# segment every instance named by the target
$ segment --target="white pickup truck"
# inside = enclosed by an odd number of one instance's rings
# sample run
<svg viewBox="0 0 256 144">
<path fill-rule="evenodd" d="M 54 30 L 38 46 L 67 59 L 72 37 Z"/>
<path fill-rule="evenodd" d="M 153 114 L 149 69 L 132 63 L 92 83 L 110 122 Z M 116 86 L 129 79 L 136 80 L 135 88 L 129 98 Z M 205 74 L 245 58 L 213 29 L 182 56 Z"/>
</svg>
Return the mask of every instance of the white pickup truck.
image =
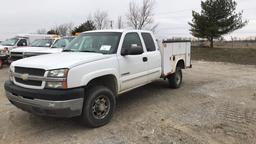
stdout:
<svg viewBox="0 0 256 144">
<path fill-rule="evenodd" d="M 41 55 L 46 54 L 60 53 L 75 37 L 71 36 L 64 37 L 60 38 L 55 36 L 55 37 L 44 39 L 38 39 L 32 42 L 31 46 L 29 47 L 25 47 L 11 50 L 10 55 L 10 61 L 12 61 L 12 62 L 20 59 L 28 57 Z"/>
<path fill-rule="evenodd" d="M 16 37 L 9 39 L 8 39 L 4 41 L 0 44 L 0 69 L 3 65 L 3 64 L 8 62 L 9 54 L 10 54 L 10 50 L 17 48 L 22 47 L 29 45 L 29 38 L 27 37 L 16 36 Z"/>
<path fill-rule="evenodd" d="M 168 79 L 171 88 L 179 88 L 182 82 L 182 69 L 191 67 L 190 54 L 190 42 L 174 43 L 165 42 L 163 47 L 160 49 L 152 33 L 148 31 L 132 30 L 103 30 L 99 31 L 91 31 L 83 33 L 71 42 L 69 46 L 61 53 L 45 55 L 35 57 L 27 58 L 13 62 L 10 67 L 10 80 L 5 82 L 6 95 L 10 102 L 22 110 L 36 114 L 57 117 L 73 117 L 80 116 L 82 122 L 91 127 L 98 127 L 107 124 L 111 119 L 115 110 L 116 104 L 116 97 L 120 94 L 144 85 L 161 78 Z"/>
<path fill-rule="evenodd" d="M 20 49 L 14 49 L 10 51 L 10 57 L 9 59 L 10 63 L 17 60 L 24 58 L 24 54 L 26 53 L 26 55 L 34 55 L 34 53 L 38 53 L 39 54 L 41 50 L 46 50 L 46 51 L 50 49 L 53 44 L 60 38 L 55 36 L 54 37 L 50 37 L 39 39 L 34 40 L 28 47 L 18 48 Z M 55 49 L 55 51 L 61 52 L 61 49 Z"/>
<path fill-rule="evenodd" d="M 29 46 L 31 42 L 37 39 L 39 39 L 55 36 L 57 35 L 49 35 L 33 34 L 20 34 L 15 37 L 10 39 L 8 39 L 4 41 L 0 44 L 0 53 L 3 54 L 9 55 L 9 52 L 14 49 L 24 47 Z"/>
</svg>

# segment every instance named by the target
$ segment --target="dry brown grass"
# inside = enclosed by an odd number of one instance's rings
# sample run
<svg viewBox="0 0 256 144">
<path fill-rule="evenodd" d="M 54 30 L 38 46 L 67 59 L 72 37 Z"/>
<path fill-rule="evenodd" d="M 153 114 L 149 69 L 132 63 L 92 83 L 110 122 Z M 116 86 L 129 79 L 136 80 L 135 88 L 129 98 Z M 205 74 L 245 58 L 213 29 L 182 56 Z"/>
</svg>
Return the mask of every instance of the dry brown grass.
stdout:
<svg viewBox="0 0 256 144">
<path fill-rule="evenodd" d="M 256 65 L 256 49 L 242 48 L 203 48 L 193 47 L 192 50 L 192 59 L 195 60 L 213 61 L 218 62 L 227 62 L 239 64 L 250 65 Z"/>
</svg>

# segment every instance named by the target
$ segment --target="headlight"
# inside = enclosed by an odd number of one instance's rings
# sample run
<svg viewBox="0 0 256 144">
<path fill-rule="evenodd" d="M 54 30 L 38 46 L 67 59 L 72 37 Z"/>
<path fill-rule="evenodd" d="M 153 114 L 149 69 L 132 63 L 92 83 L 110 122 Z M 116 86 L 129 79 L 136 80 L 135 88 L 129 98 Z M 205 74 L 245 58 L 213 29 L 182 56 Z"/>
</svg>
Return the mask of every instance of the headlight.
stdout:
<svg viewBox="0 0 256 144">
<path fill-rule="evenodd" d="M 49 71 L 47 76 L 48 80 L 47 82 L 46 80 L 46 88 L 61 89 L 67 89 L 67 79 L 68 69 L 60 69 L 56 70 L 53 70 Z"/>
<path fill-rule="evenodd" d="M 13 76 L 14 68 L 13 66 L 12 66 L 10 66 L 9 73 L 9 79 L 12 83 L 14 78 Z"/>
<path fill-rule="evenodd" d="M 56 78 L 66 78 L 67 77 L 68 69 L 60 69 L 56 70 L 53 70 L 49 71 L 47 77 Z"/>
<path fill-rule="evenodd" d="M 9 49 L 7 47 L 5 48 L 4 49 L 1 53 L 7 55 L 9 54 Z"/>
<path fill-rule="evenodd" d="M 14 80 L 14 78 L 12 74 L 9 75 L 9 79 L 12 83 Z"/>
</svg>

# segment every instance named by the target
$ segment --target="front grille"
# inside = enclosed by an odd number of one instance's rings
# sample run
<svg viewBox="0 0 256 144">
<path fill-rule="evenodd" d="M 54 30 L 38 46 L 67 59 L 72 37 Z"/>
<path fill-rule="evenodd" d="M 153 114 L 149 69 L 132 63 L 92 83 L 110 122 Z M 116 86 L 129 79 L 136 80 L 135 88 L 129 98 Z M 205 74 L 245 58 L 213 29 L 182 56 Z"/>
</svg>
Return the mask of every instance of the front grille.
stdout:
<svg viewBox="0 0 256 144">
<path fill-rule="evenodd" d="M 41 86 L 42 85 L 42 81 L 38 81 L 28 80 L 22 80 L 21 78 L 17 78 L 16 76 L 15 80 L 16 82 L 27 85 L 36 86 Z"/>
<path fill-rule="evenodd" d="M 19 52 L 11 52 L 11 61 L 15 61 L 23 58 L 23 53 Z"/>
<path fill-rule="evenodd" d="M 28 74 L 30 76 L 35 76 L 44 77 L 45 71 L 44 69 L 29 68 L 21 67 L 15 67 L 14 70 L 15 73 L 23 75 L 21 74 Z M 42 86 L 43 81 L 33 80 L 27 79 L 25 80 L 21 77 L 15 77 L 15 81 L 18 83 L 30 86 Z"/>
<path fill-rule="evenodd" d="M 21 67 L 15 67 L 15 73 L 23 74 L 27 74 L 35 76 L 44 76 L 45 72 L 45 70 L 43 69 L 27 68 Z"/>
</svg>

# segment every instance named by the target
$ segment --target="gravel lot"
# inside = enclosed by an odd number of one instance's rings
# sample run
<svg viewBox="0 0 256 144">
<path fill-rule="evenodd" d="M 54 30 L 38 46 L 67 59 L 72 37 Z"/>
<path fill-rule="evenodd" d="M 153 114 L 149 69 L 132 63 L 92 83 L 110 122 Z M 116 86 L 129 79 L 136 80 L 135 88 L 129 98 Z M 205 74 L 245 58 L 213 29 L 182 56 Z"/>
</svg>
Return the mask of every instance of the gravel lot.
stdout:
<svg viewBox="0 0 256 144">
<path fill-rule="evenodd" d="M 61 144 L 65 143 L 70 144 L 84 143 L 93 144 L 122 144 L 126 143 L 131 144 L 135 143 L 170 144 L 237 144 L 251 144 L 256 143 L 256 66 L 250 66 L 209 62 L 195 61 L 192 69 L 184 71 L 184 83 L 181 89 L 176 90 L 168 89 L 166 81 L 160 80 L 148 85 L 119 96 L 117 110 L 111 123 L 103 127 L 95 129 L 91 129 L 81 126 L 76 119 L 60 119 L 41 117 L 35 116 L 17 109 L 8 102 L 4 95 L 3 85 L 8 76 L 8 68 L 0 69 L 0 143 L 17 144 L 15 143 L 29 144 L 40 143 L 45 144 L 52 143 Z"/>
</svg>

